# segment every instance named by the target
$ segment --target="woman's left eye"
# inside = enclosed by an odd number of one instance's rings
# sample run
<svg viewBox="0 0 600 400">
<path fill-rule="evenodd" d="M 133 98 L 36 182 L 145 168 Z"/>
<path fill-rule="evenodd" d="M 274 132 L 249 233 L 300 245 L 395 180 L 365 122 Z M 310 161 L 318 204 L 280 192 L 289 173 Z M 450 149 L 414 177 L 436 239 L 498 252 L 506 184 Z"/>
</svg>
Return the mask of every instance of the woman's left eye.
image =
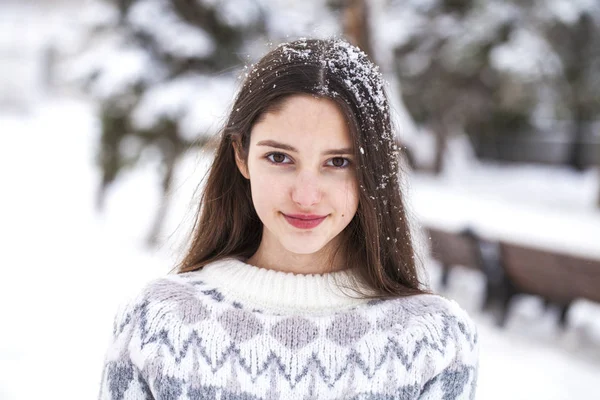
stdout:
<svg viewBox="0 0 600 400">
<path fill-rule="evenodd" d="M 344 168 L 348 166 L 350 162 L 349 159 L 341 157 L 334 157 L 327 161 L 327 165 L 332 166 L 336 168 Z"/>
<path fill-rule="evenodd" d="M 286 160 L 290 161 L 289 160 L 288 156 L 282 153 L 275 152 L 268 154 L 266 157 L 271 163 L 276 164 L 287 164 L 290 162 L 286 162 Z"/>
</svg>

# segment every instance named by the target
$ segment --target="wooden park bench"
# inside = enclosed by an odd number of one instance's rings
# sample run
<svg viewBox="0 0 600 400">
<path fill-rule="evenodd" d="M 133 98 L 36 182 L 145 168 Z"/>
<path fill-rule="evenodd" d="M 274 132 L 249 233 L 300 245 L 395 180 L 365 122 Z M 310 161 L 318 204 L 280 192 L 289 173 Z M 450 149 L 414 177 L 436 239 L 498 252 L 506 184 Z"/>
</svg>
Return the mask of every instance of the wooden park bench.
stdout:
<svg viewBox="0 0 600 400">
<path fill-rule="evenodd" d="M 554 304 L 560 307 L 559 323 L 564 327 L 566 323 L 566 317 L 571 304 L 575 299 L 586 299 L 600 303 L 600 261 L 549 250 L 545 250 L 503 241 L 497 242 L 482 239 L 469 229 L 458 232 L 452 232 L 434 228 L 427 228 L 431 243 L 431 254 L 442 266 L 442 286 L 446 288 L 449 273 L 454 266 L 462 266 L 482 272 L 486 280 L 486 287 L 484 295 L 483 310 L 488 310 L 495 302 L 501 306 L 496 322 L 500 326 L 505 326 L 513 297 L 523 294 L 539 295 L 547 305 Z"/>
<path fill-rule="evenodd" d="M 566 324 L 566 316 L 573 301 L 577 299 L 586 299 L 600 303 L 600 261 L 549 250 L 544 250 L 502 241 L 500 245 L 502 267 L 506 276 L 502 312 L 498 323 L 504 326 L 509 310 L 511 301 L 515 295 L 524 294 L 538 295 L 544 299 L 547 304 L 555 304 L 561 307 L 560 320 L 561 327 Z"/>
</svg>

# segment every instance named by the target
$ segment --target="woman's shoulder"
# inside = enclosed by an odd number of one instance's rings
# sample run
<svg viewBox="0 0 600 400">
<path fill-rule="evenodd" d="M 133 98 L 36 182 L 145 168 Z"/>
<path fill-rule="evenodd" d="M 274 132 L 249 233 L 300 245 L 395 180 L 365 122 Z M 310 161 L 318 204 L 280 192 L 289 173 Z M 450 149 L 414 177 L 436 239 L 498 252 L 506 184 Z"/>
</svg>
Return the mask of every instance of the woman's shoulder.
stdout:
<svg viewBox="0 0 600 400">
<path fill-rule="evenodd" d="M 137 296 L 138 302 L 144 302 L 150 305 L 163 305 L 176 304 L 180 306 L 196 306 L 200 303 L 213 302 L 221 302 L 224 296 L 211 284 L 204 279 L 203 269 L 182 273 L 173 273 L 148 281 Z"/>
<path fill-rule="evenodd" d="M 462 322 L 472 322 L 468 314 L 455 300 L 447 298 L 439 294 L 427 293 L 394 299 L 393 301 L 397 302 L 398 306 L 404 308 L 406 312 L 420 316 L 428 317 L 429 316 L 441 316 L 456 319 Z"/>
<path fill-rule="evenodd" d="M 455 340 L 464 340 L 474 346 L 477 342 L 477 326 L 468 314 L 455 300 L 449 299 L 437 294 L 420 294 L 411 296 L 393 299 L 389 301 L 391 309 L 388 309 L 387 314 L 392 313 L 395 317 L 389 319 L 390 323 L 395 319 L 400 318 L 405 326 L 411 326 L 420 327 L 425 330 L 429 334 L 445 342 L 450 337 Z"/>
<path fill-rule="evenodd" d="M 186 273 L 169 274 L 147 280 L 137 287 L 132 289 L 120 302 L 116 317 L 117 321 L 130 322 L 138 322 L 150 319 L 157 321 L 167 319 L 173 323 L 173 318 L 185 320 L 194 319 L 191 314 L 206 313 L 208 300 L 221 301 L 222 295 L 209 287 L 202 281 L 200 271 L 194 271 Z"/>
</svg>

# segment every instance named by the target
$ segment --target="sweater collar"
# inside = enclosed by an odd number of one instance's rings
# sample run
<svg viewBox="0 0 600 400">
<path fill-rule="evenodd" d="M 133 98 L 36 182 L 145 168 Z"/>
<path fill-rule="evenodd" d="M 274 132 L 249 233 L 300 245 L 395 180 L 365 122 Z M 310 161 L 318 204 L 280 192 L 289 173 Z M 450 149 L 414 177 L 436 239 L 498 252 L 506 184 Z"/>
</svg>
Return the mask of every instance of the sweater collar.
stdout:
<svg viewBox="0 0 600 400">
<path fill-rule="evenodd" d="M 304 312 L 323 312 L 346 308 L 362 304 L 369 300 L 360 299 L 358 294 L 350 288 L 359 286 L 363 292 L 367 292 L 365 285 L 360 286 L 350 270 L 345 270 L 322 274 L 297 274 L 272 270 L 254 266 L 233 258 L 227 258 L 207 265 L 197 272 L 199 277 L 207 283 L 216 287 L 232 298 L 264 308 Z"/>
</svg>

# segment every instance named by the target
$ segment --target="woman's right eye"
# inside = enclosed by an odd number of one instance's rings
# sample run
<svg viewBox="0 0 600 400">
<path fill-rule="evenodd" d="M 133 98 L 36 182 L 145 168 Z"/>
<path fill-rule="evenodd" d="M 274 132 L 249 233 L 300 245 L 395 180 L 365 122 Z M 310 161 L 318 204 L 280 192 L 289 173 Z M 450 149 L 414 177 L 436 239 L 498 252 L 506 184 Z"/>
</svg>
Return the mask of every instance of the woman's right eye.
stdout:
<svg viewBox="0 0 600 400">
<path fill-rule="evenodd" d="M 266 157 L 271 163 L 276 164 L 288 164 L 289 162 L 290 161 L 286 162 L 286 159 L 290 160 L 289 159 L 286 154 L 274 152 L 276 153 L 269 153 Z"/>
</svg>

